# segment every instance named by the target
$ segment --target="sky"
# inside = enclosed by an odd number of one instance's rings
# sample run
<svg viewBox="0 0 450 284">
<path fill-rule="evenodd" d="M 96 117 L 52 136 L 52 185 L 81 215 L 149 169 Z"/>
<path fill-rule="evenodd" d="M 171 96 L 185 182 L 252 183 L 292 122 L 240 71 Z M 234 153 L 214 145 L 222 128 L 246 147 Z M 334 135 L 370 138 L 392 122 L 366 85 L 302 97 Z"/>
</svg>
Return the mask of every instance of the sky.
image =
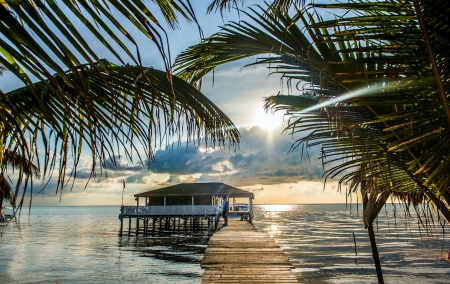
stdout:
<svg viewBox="0 0 450 284">
<path fill-rule="evenodd" d="M 263 111 L 263 98 L 274 95 L 283 90 L 283 83 L 278 77 L 270 76 L 268 70 L 262 66 L 257 68 L 241 68 L 247 63 L 257 59 L 253 58 L 221 66 L 215 70 L 214 83 L 211 75 L 205 76 L 201 91 L 226 114 L 240 130 L 241 142 L 238 149 L 215 149 L 185 145 L 157 149 L 154 162 L 148 167 L 139 163 L 118 159 L 118 166 L 106 165 L 107 175 L 90 181 L 85 189 L 89 176 L 91 161 L 89 156 L 83 157 L 73 189 L 67 188 L 62 195 L 55 193 L 55 181 L 51 181 L 44 191 L 39 193 L 39 182 L 35 182 L 33 197 L 33 206 L 121 205 L 135 205 L 134 194 L 183 182 L 221 182 L 255 193 L 255 204 L 341 203 L 346 203 L 345 189 L 338 191 L 337 180 L 329 180 L 324 184 L 324 169 L 319 158 L 319 148 L 309 148 L 306 153 L 299 150 L 288 153 L 294 139 L 289 135 L 281 134 L 287 120 L 282 113 L 268 114 Z M 206 3 L 211 1 L 194 1 L 194 8 L 204 35 L 208 36 L 217 31 L 228 20 L 238 20 L 238 15 L 234 12 L 226 13 L 223 18 L 218 14 L 206 15 Z M 176 55 L 191 45 L 198 43 L 200 37 L 196 26 L 182 22 L 181 29 L 168 32 L 172 62 Z M 154 46 L 149 48 L 149 42 L 137 37 L 144 65 L 162 69 L 162 61 Z M 7 75 L 0 78 L 1 89 L 7 91 L 21 86 L 21 82 Z M 244 1 L 245 6 L 259 1 Z M 124 179 L 126 186 L 122 188 Z M 240 13 L 239 18 L 245 17 Z"/>
</svg>

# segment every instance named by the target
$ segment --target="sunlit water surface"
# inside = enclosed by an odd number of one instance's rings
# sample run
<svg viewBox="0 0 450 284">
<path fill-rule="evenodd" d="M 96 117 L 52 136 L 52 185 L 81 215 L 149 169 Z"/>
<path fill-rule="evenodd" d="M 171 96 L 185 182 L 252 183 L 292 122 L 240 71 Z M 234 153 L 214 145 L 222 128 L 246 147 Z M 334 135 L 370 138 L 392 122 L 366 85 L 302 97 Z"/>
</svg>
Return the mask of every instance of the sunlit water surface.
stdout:
<svg viewBox="0 0 450 284">
<path fill-rule="evenodd" d="M 301 283 L 377 283 L 376 274 L 368 235 L 362 223 L 361 207 L 340 205 L 261 205 L 256 208 L 257 221 L 255 223 L 256 228 L 266 232 L 273 237 L 287 254 L 295 267 L 294 271 Z M 397 205 L 395 214 L 393 206 L 388 205 L 386 209 L 381 211 L 375 226 L 378 250 L 380 255 L 385 283 L 450 283 L 450 262 L 445 260 L 445 254 L 450 248 L 448 244 L 448 237 L 444 236 L 442 226 L 432 226 L 428 233 L 423 228 L 419 229 L 417 224 L 419 220 L 415 214 L 405 217 L 401 208 Z M 422 223 L 426 226 L 427 219 L 422 218 Z M 445 225 L 445 230 L 448 231 L 449 227 Z"/>
<path fill-rule="evenodd" d="M 22 215 L 19 224 L 13 223 L 0 227 L 0 283 L 200 283 L 202 274 L 200 263 L 208 240 L 204 238 L 173 237 L 169 238 L 118 237 L 119 221 L 119 206 L 100 206 L 95 207 L 34 207 L 28 219 L 27 212 Z M 294 271 L 301 283 L 377 283 L 367 232 L 362 225 L 361 216 L 357 216 L 356 206 L 348 207 L 344 205 L 256 205 L 254 225 L 273 237 L 285 251 L 295 267 Z M 414 217 L 409 227 L 402 214 L 397 213 L 396 223 L 392 217 L 392 207 L 382 212 L 378 222 L 377 241 L 386 283 L 449 283 L 450 263 L 443 258 L 449 248 L 440 226 L 430 239 L 424 230 L 419 231 Z"/>
</svg>

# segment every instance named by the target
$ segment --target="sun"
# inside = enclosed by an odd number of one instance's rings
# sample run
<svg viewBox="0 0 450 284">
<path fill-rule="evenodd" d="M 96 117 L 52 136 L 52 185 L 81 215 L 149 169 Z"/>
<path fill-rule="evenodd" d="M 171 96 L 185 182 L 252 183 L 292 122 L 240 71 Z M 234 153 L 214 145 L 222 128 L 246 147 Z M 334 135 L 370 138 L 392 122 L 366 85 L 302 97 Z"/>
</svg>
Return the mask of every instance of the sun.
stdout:
<svg viewBox="0 0 450 284">
<path fill-rule="evenodd" d="M 283 122 L 283 113 L 281 112 L 277 112 L 273 114 L 270 112 L 266 113 L 264 110 L 260 109 L 255 114 L 254 124 L 258 126 L 267 131 L 271 132 L 277 128 L 281 127 Z"/>
</svg>

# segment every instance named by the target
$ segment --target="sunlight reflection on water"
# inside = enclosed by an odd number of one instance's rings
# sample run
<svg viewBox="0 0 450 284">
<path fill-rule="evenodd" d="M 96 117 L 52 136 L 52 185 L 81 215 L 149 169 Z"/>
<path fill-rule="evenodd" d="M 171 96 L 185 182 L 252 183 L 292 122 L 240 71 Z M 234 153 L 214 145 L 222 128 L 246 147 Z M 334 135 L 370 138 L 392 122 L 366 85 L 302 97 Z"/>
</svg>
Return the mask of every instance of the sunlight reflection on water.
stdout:
<svg viewBox="0 0 450 284">
<path fill-rule="evenodd" d="M 180 236 L 169 238 L 148 238 L 118 237 L 119 222 L 118 217 L 119 207 L 56 207 L 34 208 L 29 223 L 27 217 L 22 218 L 20 231 L 14 223 L 2 229 L 0 244 L 0 283 L 130 283 L 200 283 L 203 272 L 199 266 L 208 240 L 204 238 L 187 238 Z M 329 204 L 325 205 L 254 205 L 254 223 L 256 228 L 271 235 L 284 250 L 295 267 L 294 271 L 301 283 L 353 283 L 358 284 L 377 283 L 367 232 L 362 224 L 361 215 L 354 206 L 349 208 L 344 205 Z M 423 230 L 417 230 L 412 224 L 409 228 L 400 213 L 396 223 L 387 217 L 393 211 L 387 210 L 377 222 L 377 241 L 386 283 L 447 283 L 450 272 L 450 263 L 443 259 L 443 253 L 449 248 L 443 243 L 442 228 L 438 229 L 433 239 L 426 238 Z M 419 239 L 422 234 L 423 242 Z"/>
<path fill-rule="evenodd" d="M 269 204 L 271 205 L 261 205 L 257 206 L 260 207 L 262 211 L 266 211 L 267 213 L 278 212 L 292 211 L 293 210 L 295 206 L 293 205 L 286 205 L 280 204 L 282 205 L 273 204 Z"/>
<path fill-rule="evenodd" d="M 294 271 L 301 283 L 353 283 L 357 284 L 376 283 L 376 274 L 367 233 L 362 223 L 361 214 L 355 206 L 335 205 L 318 205 L 264 205 L 255 207 L 255 227 L 270 234 L 287 254 L 295 267 Z M 448 283 L 448 276 L 450 272 L 450 262 L 443 260 L 443 254 L 448 248 L 443 248 L 442 228 L 433 229 L 429 239 L 424 231 L 415 228 L 415 218 L 410 219 L 413 223 L 409 226 L 401 214 L 397 214 L 397 221 L 393 222 L 393 209 L 389 207 L 382 213 L 376 223 L 377 229 L 377 242 L 386 283 Z"/>
<path fill-rule="evenodd" d="M 119 222 L 117 217 L 119 212 L 119 206 L 101 206 L 97 207 L 53 207 L 33 208 L 29 223 L 27 217 L 21 217 L 20 231 L 14 223 L 3 229 L 0 247 L 2 256 L 0 258 L 0 283 L 154 283 L 200 283 L 202 274 L 199 263 L 202 258 L 208 239 L 176 237 L 172 238 L 140 238 L 118 237 Z"/>
</svg>

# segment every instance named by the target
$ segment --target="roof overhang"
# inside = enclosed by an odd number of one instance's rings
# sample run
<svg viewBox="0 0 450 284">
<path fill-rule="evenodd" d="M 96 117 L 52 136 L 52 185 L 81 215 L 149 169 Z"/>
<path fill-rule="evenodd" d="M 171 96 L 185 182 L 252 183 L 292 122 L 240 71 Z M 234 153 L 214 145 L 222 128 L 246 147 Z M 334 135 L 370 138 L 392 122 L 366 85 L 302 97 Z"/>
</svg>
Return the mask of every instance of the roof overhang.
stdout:
<svg viewBox="0 0 450 284">
<path fill-rule="evenodd" d="M 240 189 L 221 183 L 182 183 L 180 184 L 171 186 L 136 194 L 135 193 L 134 197 L 178 197 L 185 196 L 220 196 L 249 198 L 253 199 L 255 195 L 251 192 Z"/>
</svg>

